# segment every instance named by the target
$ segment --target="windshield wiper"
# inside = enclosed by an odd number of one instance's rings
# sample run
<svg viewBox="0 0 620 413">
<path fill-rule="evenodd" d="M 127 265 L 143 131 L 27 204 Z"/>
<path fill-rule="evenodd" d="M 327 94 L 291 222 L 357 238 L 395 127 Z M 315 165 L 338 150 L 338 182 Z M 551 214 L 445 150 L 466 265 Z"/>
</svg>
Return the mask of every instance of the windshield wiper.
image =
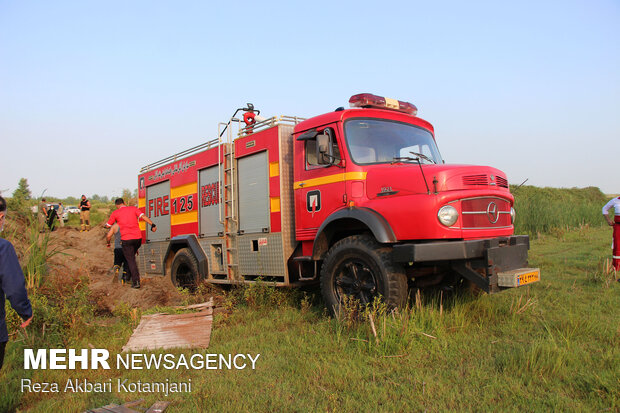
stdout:
<svg viewBox="0 0 620 413">
<path fill-rule="evenodd" d="M 419 163 L 419 159 L 418 158 L 406 157 L 394 157 L 391 163 L 392 164 L 403 161 L 418 161 Z"/>
<path fill-rule="evenodd" d="M 410 151 L 411 154 L 416 156 L 416 157 L 424 159 L 434 164 L 436 164 L 436 162 L 432 159 L 420 153 L 418 153 Z"/>
<path fill-rule="evenodd" d="M 437 163 L 432 159 L 422 154 L 414 152 L 410 152 L 411 154 L 417 156 L 415 157 L 410 157 L 406 156 L 394 157 L 391 163 L 392 164 L 399 162 L 406 161 L 414 161 L 420 163 L 420 159 L 423 159 L 433 164 Z"/>
<path fill-rule="evenodd" d="M 417 162 L 425 184 L 427 190 L 427 194 L 431 195 L 430 189 L 427 182 L 422 165 L 420 161 L 420 158 L 424 159 L 435 164 L 435 162 L 431 159 L 422 154 L 417 153 L 413 152 L 409 152 L 413 155 L 417 156 L 416 158 L 408 157 L 394 157 L 391 163 L 392 164 L 403 161 L 415 161 Z"/>
</svg>

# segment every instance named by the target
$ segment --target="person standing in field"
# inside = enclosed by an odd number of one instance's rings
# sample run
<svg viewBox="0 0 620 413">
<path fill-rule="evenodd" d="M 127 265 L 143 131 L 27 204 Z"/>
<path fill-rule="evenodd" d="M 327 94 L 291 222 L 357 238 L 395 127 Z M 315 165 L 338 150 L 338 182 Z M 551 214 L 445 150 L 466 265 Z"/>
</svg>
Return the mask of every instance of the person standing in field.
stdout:
<svg viewBox="0 0 620 413">
<path fill-rule="evenodd" d="M 64 214 L 64 207 L 62 204 L 62 202 L 59 202 L 57 212 L 56 210 L 59 220 L 60 226 L 61 228 L 64 227 L 63 212 Z"/>
<path fill-rule="evenodd" d="M 139 226 L 140 219 L 151 225 L 151 232 L 156 232 L 156 225 L 144 213 L 134 206 L 126 206 L 122 197 L 115 200 L 116 209 L 111 215 L 105 226 L 108 228 L 117 223 L 121 232 L 121 242 L 123 254 L 126 260 L 129 274 L 132 280 L 132 288 L 140 288 L 140 277 L 136 261 L 135 256 L 142 243 L 142 233 Z M 111 230 L 106 236 L 107 241 L 109 245 L 112 235 Z"/>
<path fill-rule="evenodd" d="M 40 232 L 44 232 L 47 224 L 48 216 L 48 210 L 45 198 L 42 198 L 38 206 L 38 216 L 39 228 Z"/>
<path fill-rule="evenodd" d="M 613 227 L 612 250 L 612 263 L 614 268 L 616 272 L 620 270 L 620 196 L 612 199 L 602 208 L 602 212 L 605 218 L 609 225 Z M 614 221 L 609 216 L 609 210 L 613 207 L 614 209 Z M 618 280 L 620 283 L 620 278 Z"/>
<path fill-rule="evenodd" d="M 80 220 L 81 228 L 80 232 L 85 231 L 90 231 L 90 211 L 91 205 L 89 200 L 83 194 L 79 205 L 80 211 Z"/>
<path fill-rule="evenodd" d="M 3 364 L 6 345 L 8 341 L 8 333 L 6 324 L 5 303 L 5 299 L 8 299 L 11 306 L 24 321 L 21 325 L 22 329 L 26 327 L 30 324 L 33 314 L 31 304 L 28 298 L 25 283 L 25 279 L 13 246 L 10 242 L 0 237 L 0 347 L 0 370 Z M 0 196 L 0 232 L 3 228 L 6 214 L 7 206 L 5 199 Z"/>
<path fill-rule="evenodd" d="M 55 228 L 55 219 L 57 218 L 57 214 L 55 209 L 51 205 L 48 209 L 47 216 L 47 225 L 50 231 L 53 231 Z"/>
</svg>

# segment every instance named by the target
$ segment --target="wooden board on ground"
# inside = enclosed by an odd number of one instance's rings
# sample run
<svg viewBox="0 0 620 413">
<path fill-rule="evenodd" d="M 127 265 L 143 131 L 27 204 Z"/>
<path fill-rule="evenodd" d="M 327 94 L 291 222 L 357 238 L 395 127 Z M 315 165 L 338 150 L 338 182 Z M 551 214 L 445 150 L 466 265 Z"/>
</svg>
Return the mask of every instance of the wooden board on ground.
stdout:
<svg viewBox="0 0 620 413">
<path fill-rule="evenodd" d="M 161 313 L 143 316 L 140 323 L 126 344 L 121 351 L 133 351 L 178 348 L 207 348 L 209 344 L 213 318 L 213 302 L 211 299 L 202 311 L 182 314 L 171 314 Z"/>
<path fill-rule="evenodd" d="M 170 402 L 158 401 L 149 408 L 145 413 L 160 413 L 165 411 L 166 409 L 170 404 Z"/>
<path fill-rule="evenodd" d="M 90 410 L 89 410 L 85 413 L 140 413 L 139 411 L 131 409 L 123 405 L 110 404 L 102 407 Z"/>
<path fill-rule="evenodd" d="M 145 401 L 141 398 L 140 400 L 123 404 L 124 405 L 111 404 L 98 408 L 86 411 L 85 413 L 139 413 L 145 411 L 142 409 L 138 410 L 134 410 L 129 407 L 134 407 Z M 165 411 L 170 404 L 170 402 L 164 401 L 158 401 L 151 406 L 145 413 L 161 413 Z"/>
</svg>

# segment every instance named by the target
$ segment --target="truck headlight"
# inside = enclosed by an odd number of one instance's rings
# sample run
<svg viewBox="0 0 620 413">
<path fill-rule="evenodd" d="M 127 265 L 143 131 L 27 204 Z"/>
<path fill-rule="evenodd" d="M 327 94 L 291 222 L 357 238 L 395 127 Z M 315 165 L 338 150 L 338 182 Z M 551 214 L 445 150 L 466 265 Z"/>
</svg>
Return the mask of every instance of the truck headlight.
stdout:
<svg viewBox="0 0 620 413">
<path fill-rule="evenodd" d="M 449 227 L 455 224 L 458 218 L 458 211 L 454 207 L 450 205 L 446 205 L 439 209 L 437 216 L 440 222 L 444 225 Z"/>
<path fill-rule="evenodd" d="M 514 209 L 514 208 L 511 207 L 510 212 L 511 220 L 511 224 L 514 224 L 515 220 L 516 212 Z"/>
</svg>

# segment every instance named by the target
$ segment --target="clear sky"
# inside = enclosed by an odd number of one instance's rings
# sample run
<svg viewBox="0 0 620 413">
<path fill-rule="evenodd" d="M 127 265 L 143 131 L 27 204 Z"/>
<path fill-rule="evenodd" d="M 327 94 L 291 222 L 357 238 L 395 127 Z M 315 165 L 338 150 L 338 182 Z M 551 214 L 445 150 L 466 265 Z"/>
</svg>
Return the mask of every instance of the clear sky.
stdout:
<svg viewBox="0 0 620 413">
<path fill-rule="evenodd" d="M 348 98 L 355 93 L 368 92 L 412 102 L 419 107 L 419 116 L 433 123 L 441 152 L 446 162 L 491 165 L 507 172 L 510 183 L 560 187 L 599 186 L 605 193 L 620 193 L 620 177 L 616 176 L 620 154 L 620 1 L 485 1 L 271 1 L 249 2 L 207 1 L 124 1 L 0 0 L 0 190 L 10 196 L 21 177 L 27 178 L 34 195 L 68 196 L 117 195 L 125 188 L 135 189 L 139 167 L 216 137 L 218 122 L 227 121 L 235 109 L 251 101 L 263 115 L 292 115 L 311 117 L 348 104 Z"/>
</svg>

